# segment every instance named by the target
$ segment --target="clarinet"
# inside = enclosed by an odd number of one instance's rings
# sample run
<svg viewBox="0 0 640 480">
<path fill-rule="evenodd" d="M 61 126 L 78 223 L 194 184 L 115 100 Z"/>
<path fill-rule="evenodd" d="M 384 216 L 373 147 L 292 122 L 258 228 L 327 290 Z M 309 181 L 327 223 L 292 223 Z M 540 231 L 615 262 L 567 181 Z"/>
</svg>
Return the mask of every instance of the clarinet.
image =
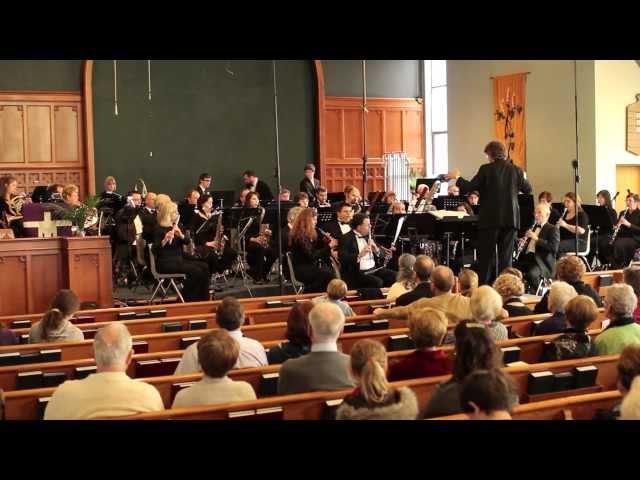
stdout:
<svg viewBox="0 0 640 480">
<path fill-rule="evenodd" d="M 628 206 L 621 214 L 618 220 L 618 223 L 613 232 L 609 245 L 613 245 L 617 237 L 621 227 L 620 220 L 624 218 L 628 212 Z"/>
<path fill-rule="evenodd" d="M 531 239 L 525 236 L 519 241 L 518 246 L 518 248 L 515 255 L 515 259 L 518 260 L 522 252 L 526 250 L 529 244 Z M 537 225 L 536 221 L 534 221 L 530 229 L 529 230 L 533 231 Z"/>
</svg>

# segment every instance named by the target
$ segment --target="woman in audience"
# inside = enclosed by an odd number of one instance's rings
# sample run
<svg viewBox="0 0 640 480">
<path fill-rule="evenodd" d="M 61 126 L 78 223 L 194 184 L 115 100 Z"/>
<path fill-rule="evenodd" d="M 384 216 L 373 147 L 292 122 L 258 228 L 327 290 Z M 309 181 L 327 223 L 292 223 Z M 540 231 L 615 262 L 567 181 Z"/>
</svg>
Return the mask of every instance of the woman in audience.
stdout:
<svg viewBox="0 0 640 480">
<path fill-rule="evenodd" d="M 496 342 L 508 339 L 508 330 L 501 321 L 503 316 L 502 301 L 500 296 L 494 289 L 487 285 L 478 288 L 470 300 L 470 308 L 474 321 L 485 325 L 489 333 Z"/>
<path fill-rule="evenodd" d="M 289 240 L 295 277 L 305 285 L 305 292 L 321 292 L 326 290 L 329 283 L 335 276 L 335 272 L 322 270 L 318 266 L 318 261 L 323 260 L 328 263 L 332 253 L 332 249 L 337 247 L 337 240 L 332 239 L 329 243 L 325 243 L 324 238 L 319 236 L 316 230 L 317 218 L 317 211 L 313 209 L 304 209 L 299 214 L 289 235 Z"/>
<path fill-rule="evenodd" d="M 287 320 L 286 337 L 288 341 L 270 349 L 267 353 L 268 364 L 280 364 L 289 359 L 296 358 L 309 353 L 311 344 L 311 329 L 308 317 L 309 313 L 314 306 L 313 302 L 301 302 L 293 306 L 290 311 Z"/>
<path fill-rule="evenodd" d="M 351 374 L 357 384 L 356 389 L 345 397 L 336 414 L 337 420 L 414 420 L 418 413 L 418 404 L 416 396 L 410 388 L 404 387 L 397 389 L 391 387 L 386 379 L 387 355 L 385 348 L 380 342 L 366 339 L 357 342 L 351 350 L 350 356 Z"/>
<path fill-rule="evenodd" d="M 476 272 L 470 269 L 465 269 L 460 272 L 458 278 L 460 294 L 466 297 L 471 297 L 475 291 L 478 287 L 478 276 Z"/>
<path fill-rule="evenodd" d="M 566 321 L 568 325 L 561 336 L 551 342 L 550 346 L 545 349 L 541 361 L 555 361 L 576 358 L 581 358 L 595 355 L 595 346 L 587 332 L 589 327 L 598 318 L 598 310 L 595 304 L 591 298 L 584 295 L 579 295 L 569 301 L 565 308 Z"/>
<path fill-rule="evenodd" d="M 623 402 L 632 388 L 633 381 L 640 375 L 640 344 L 626 346 L 620 355 L 617 367 L 618 374 L 617 387 L 622 394 Z M 622 403 L 615 405 L 611 410 L 598 409 L 593 416 L 593 420 L 614 420 L 620 418 L 620 411 Z"/>
<path fill-rule="evenodd" d="M 332 279 L 329 283 L 326 290 L 327 294 L 326 296 L 316 297 L 311 301 L 315 304 L 325 302 L 333 303 L 341 309 L 345 317 L 350 317 L 355 315 L 350 305 L 342 299 L 347 295 L 348 290 L 346 283 L 340 279 Z"/>
<path fill-rule="evenodd" d="M 518 269 L 514 267 L 506 267 L 500 274 L 500 275 L 507 274 L 515 275 L 517 277 L 521 280 L 523 280 L 523 273 Z"/>
<path fill-rule="evenodd" d="M 588 234 L 589 218 L 582 208 L 580 197 L 576 197 L 574 192 L 568 192 L 564 198 L 564 205 L 566 212 L 563 218 L 559 219 L 556 224 L 560 230 L 560 241 L 557 253 L 559 257 L 568 252 L 575 252 L 576 248 L 575 242 L 576 234 L 576 229 L 578 234 L 578 247 L 579 251 L 585 251 Z"/>
<path fill-rule="evenodd" d="M 161 203 L 157 209 L 157 223 L 153 232 L 153 242 L 154 252 L 157 257 L 157 270 L 161 273 L 182 273 L 186 275 L 182 295 L 186 301 L 204 301 L 209 299 L 209 268 L 206 262 L 183 258 L 184 235 L 177 223 L 178 219 L 178 213 L 176 204 L 170 201 Z"/>
<path fill-rule="evenodd" d="M 60 290 L 56 295 L 53 300 L 48 311 L 46 311 L 41 321 L 32 326 L 29 332 L 29 343 L 58 342 L 73 342 L 85 340 L 81 330 L 70 322 L 70 318 L 79 310 L 80 304 L 79 297 L 71 290 Z"/>
<path fill-rule="evenodd" d="M 404 253 L 398 259 L 398 272 L 395 283 L 390 287 L 387 295 L 387 299 L 390 303 L 394 301 L 400 296 L 412 290 L 415 286 L 415 274 L 413 269 L 416 259 L 415 255 Z"/>
<path fill-rule="evenodd" d="M 603 306 L 601 298 L 590 285 L 586 284 L 581 280 L 586 271 L 584 263 L 577 256 L 566 256 L 556 262 L 556 280 L 564 281 L 573 287 L 579 295 L 586 295 L 592 298 L 599 309 Z M 549 291 L 546 293 L 534 308 L 534 313 L 538 314 L 543 313 L 550 313 L 548 302 Z"/>
<path fill-rule="evenodd" d="M 418 378 L 431 376 L 444 375 L 451 372 L 451 363 L 446 352 L 439 348 L 446 333 L 448 322 L 444 313 L 438 310 L 428 308 L 419 310 L 410 313 L 408 321 L 409 333 L 415 344 L 416 348 L 415 352 L 403 357 L 390 365 L 388 377 L 390 381 Z"/>
<path fill-rule="evenodd" d="M 636 297 L 640 298 L 640 267 L 637 265 L 633 265 L 624 269 L 623 273 L 624 279 L 624 283 L 631 286 L 636 296 Z M 640 323 L 640 304 L 636 306 L 636 307 L 633 313 L 633 317 L 636 323 Z"/>
<path fill-rule="evenodd" d="M 0 321 L 0 346 L 9 345 L 14 345 L 19 343 L 19 337 L 7 327 L 4 323 Z"/>
<path fill-rule="evenodd" d="M 513 407 L 518 403 L 513 401 L 518 395 L 514 382 L 511 378 L 498 369 L 491 370 L 479 370 L 472 373 L 466 378 L 461 387 L 460 400 L 463 410 L 469 415 L 470 420 L 510 420 Z"/>
<path fill-rule="evenodd" d="M 549 290 L 548 304 L 552 315 L 544 320 L 535 327 L 535 335 L 549 335 L 562 332 L 566 329 L 565 309 L 568 302 L 577 296 L 577 292 L 572 286 L 565 282 L 559 281 L 554 281 Z"/>
<path fill-rule="evenodd" d="M 256 396 L 252 387 L 249 383 L 242 381 L 233 381 L 227 375 L 237 362 L 240 349 L 239 344 L 223 329 L 215 329 L 202 336 L 198 343 L 198 358 L 203 374 L 202 379 L 193 385 L 177 393 L 171 408 L 186 407 L 224 403 L 256 400 Z"/>
<path fill-rule="evenodd" d="M 502 364 L 502 355 L 485 324 L 475 322 L 461 321 L 454 330 L 455 338 L 455 352 L 452 378 L 437 386 L 430 399 L 421 418 L 430 418 L 461 413 L 462 409 L 460 402 L 460 388 L 465 379 L 476 370 L 491 370 L 500 368 Z"/>
<path fill-rule="evenodd" d="M 636 323 L 632 315 L 637 305 L 637 298 L 632 288 L 628 285 L 619 283 L 608 287 L 605 302 L 605 315 L 610 321 L 609 325 L 597 337 L 595 341 L 596 349 L 598 355 L 612 355 L 621 353 L 626 346 L 632 344 L 640 343 L 640 325 Z"/>
<path fill-rule="evenodd" d="M 524 285 L 523 280 L 512 274 L 502 274 L 494 282 L 493 287 L 503 299 L 503 307 L 509 314 L 509 318 L 529 315 L 533 314 L 532 310 L 523 303 L 521 297 L 524 293 Z"/>
</svg>

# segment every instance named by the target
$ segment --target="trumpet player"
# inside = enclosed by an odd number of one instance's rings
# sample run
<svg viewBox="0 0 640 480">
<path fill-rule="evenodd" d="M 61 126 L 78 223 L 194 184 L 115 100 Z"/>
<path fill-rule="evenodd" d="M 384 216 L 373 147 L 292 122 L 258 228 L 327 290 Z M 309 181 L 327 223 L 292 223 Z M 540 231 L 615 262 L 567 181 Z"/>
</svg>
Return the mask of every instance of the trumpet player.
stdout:
<svg viewBox="0 0 640 480">
<path fill-rule="evenodd" d="M 549 204 L 539 203 L 535 209 L 535 224 L 533 228 L 527 231 L 522 241 L 526 242 L 520 255 L 516 262 L 515 266 L 522 272 L 528 285 L 528 291 L 534 294 L 541 278 L 550 278 L 555 274 L 554 269 L 556 260 L 556 256 L 560 239 L 560 234 L 558 228 L 549 223 L 551 211 Z"/>
<path fill-rule="evenodd" d="M 345 234 L 339 241 L 339 259 L 341 267 L 341 275 L 351 289 L 364 288 L 376 288 L 389 287 L 394 283 L 396 274 L 393 270 L 376 267 L 376 259 L 382 255 L 382 249 L 370 238 L 371 224 L 367 214 L 355 214 L 352 223 L 353 230 Z"/>
<path fill-rule="evenodd" d="M 609 255 L 611 262 L 613 268 L 622 268 L 628 265 L 633 258 L 636 249 L 640 248 L 640 208 L 640 195 L 631 193 L 626 198 L 626 209 L 620 215 L 614 230 L 614 240 L 609 247 Z"/>
</svg>

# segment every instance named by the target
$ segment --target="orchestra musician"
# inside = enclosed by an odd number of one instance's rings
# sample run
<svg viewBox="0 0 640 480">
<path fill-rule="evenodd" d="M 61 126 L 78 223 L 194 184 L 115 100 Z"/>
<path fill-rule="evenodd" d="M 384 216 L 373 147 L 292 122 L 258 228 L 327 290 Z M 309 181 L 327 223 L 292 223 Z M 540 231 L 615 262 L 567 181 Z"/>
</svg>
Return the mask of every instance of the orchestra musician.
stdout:
<svg viewBox="0 0 640 480">
<path fill-rule="evenodd" d="M 568 252 L 575 252 L 575 244 L 576 228 L 578 232 L 578 247 L 579 251 L 583 251 L 586 247 L 586 242 L 588 234 L 587 230 L 589 223 L 589 218 L 582 208 L 580 197 L 576 197 L 574 192 L 568 192 L 564 197 L 564 205 L 566 212 L 563 217 L 558 220 L 556 224 L 560 229 L 560 243 L 558 249 L 558 257 L 564 256 Z"/>
<path fill-rule="evenodd" d="M 351 231 L 351 222 L 354 216 L 352 206 L 346 202 L 342 202 L 338 208 L 337 212 L 336 219 L 321 225 L 321 228 L 330 234 L 336 240 L 340 241 L 343 236 Z"/>
<path fill-rule="evenodd" d="M 100 206 L 109 208 L 113 210 L 114 214 L 121 208 L 123 207 L 125 201 L 122 196 L 116 192 L 117 185 L 116 180 L 113 176 L 107 176 L 104 181 L 104 191 L 99 195 L 100 201 Z"/>
<path fill-rule="evenodd" d="M 602 264 L 606 264 L 609 263 L 609 256 L 611 253 L 609 245 L 612 237 L 613 231 L 607 232 L 600 230 L 597 236 L 592 236 L 591 243 L 591 250 L 589 258 L 589 261 L 592 261 L 593 257 L 598 249 L 599 255 L 599 259 Z M 613 202 L 609 190 L 600 190 L 596 196 L 596 201 L 597 205 L 605 209 L 608 214 L 611 221 L 611 224 L 614 228 L 618 220 L 618 215 L 613 206 Z M 597 248 L 596 250 L 596 241 L 598 242 Z"/>
<path fill-rule="evenodd" d="M 260 207 L 259 200 L 259 195 L 255 192 L 250 192 L 246 194 L 244 209 L 260 209 L 259 216 L 254 216 L 254 220 L 245 233 L 245 246 L 247 254 L 247 261 L 250 267 L 248 273 L 254 279 L 254 283 L 261 284 L 267 281 L 267 276 L 273 264 L 277 258 L 277 254 L 269 244 L 268 237 L 270 231 L 265 229 L 265 234 L 261 234 L 261 224 L 265 212 L 264 207 Z M 249 214 L 241 215 L 241 218 L 247 218 Z"/>
<path fill-rule="evenodd" d="M 193 218 L 190 228 L 194 242 L 197 257 L 207 263 L 209 267 L 210 274 L 218 273 L 222 273 L 226 270 L 231 268 L 233 262 L 237 256 L 237 252 L 231 248 L 228 241 L 225 241 L 224 232 L 224 226 L 221 233 L 223 237 L 216 241 L 217 229 L 217 220 L 211 220 L 213 213 L 213 197 L 209 194 L 204 194 L 198 200 L 197 211 Z M 210 222 L 206 226 L 202 227 L 206 222 Z M 222 216 L 222 210 L 217 214 Z"/>
<path fill-rule="evenodd" d="M 114 260 L 119 263 L 122 268 L 128 268 L 129 262 L 135 255 L 133 248 L 137 239 L 143 234 L 144 226 L 139 216 L 142 206 L 142 198 L 140 192 L 135 191 L 127 193 L 127 204 L 116 213 L 115 218 L 116 228 L 115 232 L 114 253 Z"/>
<path fill-rule="evenodd" d="M 618 219 L 618 216 L 614 208 L 610 192 L 607 190 L 602 190 L 597 193 L 596 200 L 598 205 L 605 208 L 611 219 L 612 225 L 615 225 Z"/>
<path fill-rule="evenodd" d="M 282 253 L 284 254 L 290 250 L 289 241 L 289 235 L 297 217 L 303 209 L 302 207 L 292 207 L 287 213 L 286 221 L 286 225 L 281 229 L 279 238 L 282 246 Z"/>
<path fill-rule="evenodd" d="M 447 193 L 450 196 L 460 196 L 460 189 L 457 185 L 453 184 L 451 185 L 449 185 Z"/>
<path fill-rule="evenodd" d="M 300 187 L 299 191 L 307 194 L 310 206 L 316 206 L 317 202 L 317 191 L 320 186 L 319 180 L 314 177 L 315 173 L 315 165 L 311 164 L 307 164 L 304 168 L 304 177 L 300 183 Z"/>
<path fill-rule="evenodd" d="M 396 272 L 388 268 L 376 268 L 376 260 L 382 253 L 381 249 L 371 238 L 371 223 L 367 214 L 355 214 L 352 223 L 352 231 L 344 235 L 339 241 L 339 257 L 341 276 L 351 289 L 364 288 L 376 288 L 389 287 L 395 282 Z"/>
<path fill-rule="evenodd" d="M 246 170 L 243 174 L 243 180 L 246 187 L 251 191 L 258 193 L 259 197 L 263 202 L 267 202 L 274 199 L 274 197 L 268 185 L 263 181 L 258 178 L 256 174 L 253 170 Z"/>
<path fill-rule="evenodd" d="M 317 204 L 316 207 L 319 208 L 330 208 L 331 206 L 330 202 L 328 202 L 328 193 L 326 187 L 320 186 L 316 191 L 316 200 Z"/>
<path fill-rule="evenodd" d="M 194 189 L 202 196 L 210 193 L 209 190 L 212 180 L 211 174 L 206 173 L 202 173 L 199 177 L 198 185 Z"/>
<path fill-rule="evenodd" d="M 496 245 L 498 256 L 498 272 L 511 265 L 516 234 L 520 226 L 520 219 L 518 199 L 518 192 L 529 193 L 533 190 L 519 167 L 507 161 L 505 147 L 500 141 L 492 141 L 487 144 L 484 151 L 490 163 L 482 165 L 473 179 L 468 181 L 461 177 L 459 171 L 455 171 L 445 176 L 445 179 L 457 178 L 456 184 L 464 194 L 473 191 L 478 191 L 483 201 L 483 207 L 480 212 L 478 226 L 479 231 L 478 240 L 478 263 L 477 270 L 480 284 L 486 284 L 490 283 L 495 265 Z"/>
<path fill-rule="evenodd" d="M 626 209 L 620 213 L 620 218 L 616 221 L 615 226 L 619 228 L 613 245 L 608 248 L 610 262 L 613 268 L 623 268 L 629 265 L 633 257 L 635 252 L 640 246 L 640 196 L 636 194 L 630 193 L 626 198 Z"/>
<path fill-rule="evenodd" d="M 310 197 L 304 192 L 298 192 L 294 197 L 294 201 L 295 205 L 304 208 L 306 208 L 310 206 Z"/>
<path fill-rule="evenodd" d="M 397 198 L 395 193 L 391 191 L 385 193 L 382 199 L 382 203 L 388 205 L 388 209 L 387 213 L 392 213 L 393 205 L 397 200 Z"/>
<path fill-rule="evenodd" d="M 287 188 L 283 188 L 280 190 L 279 197 L 280 201 L 287 202 L 291 201 L 290 200 L 290 190 L 286 189 Z"/>
<path fill-rule="evenodd" d="M 539 203 L 535 209 L 535 224 L 533 229 L 527 231 L 525 235 L 526 241 L 524 249 L 515 263 L 515 267 L 522 272 L 525 279 L 527 281 L 529 293 L 535 293 L 539 283 L 542 278 L 553 278 L 555 271 L 556 255 L 560 240 L 560 233 L 558 227 L 549 223 L 550 211 L 549 204 L 543 203 Z"/>
<path fill-rule="evenodd" d="M 16 199 L 19 195 L 17 194 L 18 182 L 16 177 L 9 175 L 0 178 L 0 228 L 12 228 L 15 237 L 19 238 L 24 236 L 22 217 L 21 212 L 15 211 Z"/>
<path fill-rule="evenodd" d="M 148 192 L 144 199 L 144 207 L 140 209 L 139 216 L 143 227 L 142 238 L 148 243 L 152 243 L 152 236 L 154 228 L 157 224 L 156 201 L 156 194 L 153 192 Z"/>
<path fill-rule="evenodd" d="M 251 190 L 245 187 L 240 190 L 239 195 L 239 199 L 235 202 L 234 207 L 244 207 L 245 204 L 246 196 Z"/>
<path fill-rule="evenodd" d="M 538 202 L 548 206 L 550 210 L 550 214 L 549 218 L 548 223 L 555 225 L 562 215 L 554 208 L 552 204 L 553 200 L 552 194 L 547 191 L 542 191 L 538 196 Z"/>
<path fill-rule="evenodd" d="M 346 203 L 351 206 L 354 214 L 360 213 L 362 209 L 360 192 L 355 186 L 351 185 L 347 185 L 344 189 L 344 195 L 345 197 L 344 202 L 337 202 L 333 205 L 335 209 L 336 208 L 341 208 L 342 203 Z"/>
<path fill-rule="evenodd" d="M 292 257 L 292 261 L 296 278 L 304 284 L 306 292 L 321 292 L 325 291 L 330 281 L 335 277 L 334 273 L 318 268 L 319 261 L 328 262 L 330 256 L 337 260 L 338 254 L 337 250 L 332 250 L 338 246 L 338 241 L 330 237 L 325 240 L 324 236 L 318 234 L 316 229 L 317 221 L 317 213 L 315 209 L 306 208 L 300 211 L 289 234 L 289 241 Z"/>
<path fill-rule="evenodd" d="M 184 229 L 186 229 L 193 223 L 197 210 L 198 200 L 200 197 L 200 193 L 195 188 L 188 193 L 186 197 L 178 206 L 178 211 L 180 216 L 180 220 L 182 224 Z"/>
<path fill-rule="evenodd" d="M 157 258 L 157 268 L 159 273 L 181 273 L 186 274 L 182 295 L 186 301 L 204 301 L 209 300 L 209 269 L 207 263 L 197 260 L 185 258 L 183 251 L 185 244 L 185 237 L 178 224 L 178 212 L 176 204 L 170 201 L 159 203 L 158 208 L 158 223 L 154 230 L 153 237 L 154 252 Z"/>
</svg>

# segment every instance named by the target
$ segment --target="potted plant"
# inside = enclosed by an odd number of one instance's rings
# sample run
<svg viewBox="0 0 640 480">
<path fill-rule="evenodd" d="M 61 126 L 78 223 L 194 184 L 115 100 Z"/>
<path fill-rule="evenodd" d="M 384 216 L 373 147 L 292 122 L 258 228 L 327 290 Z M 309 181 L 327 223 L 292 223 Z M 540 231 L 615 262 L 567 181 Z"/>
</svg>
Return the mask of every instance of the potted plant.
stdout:
<svg viewBox="0 0 640 480">
<path fill-rule="evenodd" d="M 99 201 L 99 196 L 91 196 L 86 198 L 84 202 L 81 202 L 72 208 L 67 208 L 56 205 L 55 215 L 57 219 L 68 220 L 72 222 L 72 229 L 77 236 L 85 237 L 85 229 L 96 222 L 89 221 L 93 218 L 97 216 L 97 205 Z"/>
</svg>

